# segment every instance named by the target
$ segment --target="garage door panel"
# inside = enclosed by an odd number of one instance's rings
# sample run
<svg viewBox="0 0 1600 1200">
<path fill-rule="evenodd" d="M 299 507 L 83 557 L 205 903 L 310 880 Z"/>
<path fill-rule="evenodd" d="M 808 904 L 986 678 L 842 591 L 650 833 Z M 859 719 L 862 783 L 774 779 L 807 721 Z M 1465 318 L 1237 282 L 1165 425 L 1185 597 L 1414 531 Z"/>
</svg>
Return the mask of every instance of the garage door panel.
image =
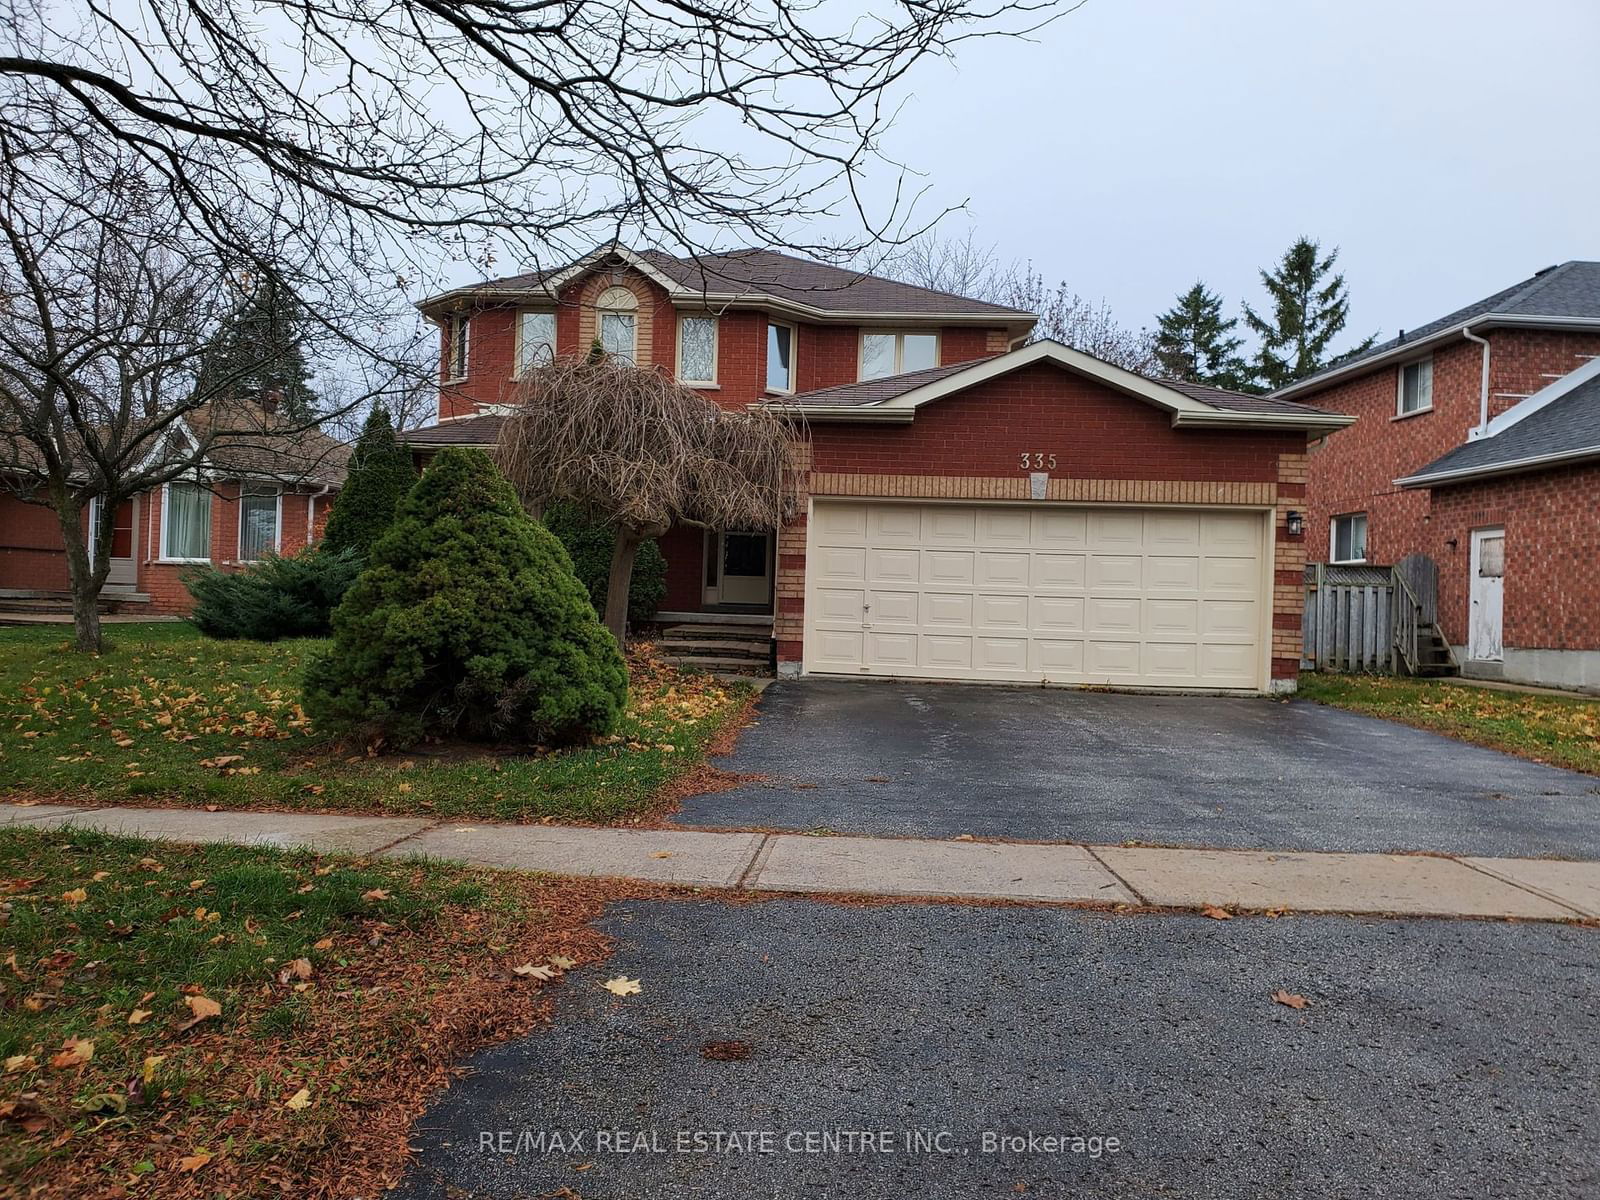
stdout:
<svg viewBox="0 0 1600 1200">
<path fill-rule="evenodd" d="M 977 510 L 965 507 L 930 507 L 923 509 L 922 540 L 924 546 L 951 545 L 971 546 L 975 544 Z"/>
<path fill-rule="evenodd" d="M 1198 678 L 1199 656 L 1199 645 L 1193 641 L 1183 642 L 1150 642 L 1145 644 L 1142 651 L 1142 675 L 1178 683 L 1192 682 Z"/>
<path fill-rule="evenodd" d="M 984 630 L 1005 629 L 1028 630 L 1030 625 L 1029 598 L 1025 595 L 1000 595 L 986 594 L 977 596 L 977 626 Z"/>
<path fill-rule="evenodd" d="M 926 592 L 921 595 L 922 625 L 929 626 L 972 628 L 975 598 L 971 593 L 944 593 Z"/>
<path fill-rule="evenodd" d="M 1137 556 L 1093 554 L 1087 560 L 1087 586 L 1091 591 L 1114 590 L 1133 592 L 1141 591 L 1143 587 L 1143 559 Z"/>
<path fill-rule="evenodd" d="M 860 622 L 867 602 L 865 591 L 860 589 L 820 588 L 815 592 L 816 616 L 823 623 L 842 622 Z"/>
<path fill-rule="evenodd" d="M 811 520 L 806 642 L 807 668 L 825 673 L 1247 689 L 1260 686 L 1266 606 L 1263 514 L 1199 509 L 818 500 Z"/>
<path fill-rule="evenodd" d="M 970 586 L 975 582 L 975 551 L 924 550 L 921 555 L 921 580 L 923 584 L 944 587 L 955 585 Z"/>
<path fill-rule="evenodd" d="M 873 548 L 865 551 L 866 574 L 867 582 L 873 585 L 914 584 L 919 581 L 920 553 L 914 549 L 893 549 Z"/>
<path fill-rule="evenodd" d="M 1086 602 L 1087 632 L 1091 634 L 1118 634 L 1123 633 L 1138 634 L 1141 630 L 1141 616 L 1142 602 L 1136 598 L 1119 598 L 1091 597 Z"/>
<path fill-rule="evenodd" d="M 916 546 L 921 543 L 921 511 L 917 506 L 903 505 L 875 505 L 868 509 L 865 538 L 870 545 L 887 547 Z"/>
<path fill-rule="evenodd" d="M 887 623 L 908 625 L 914 628 L 920 624 L 921 594 L 917 591 L 888 591 L 874 588 L 870 598 L 869 623 L 875 626 Z"/>
<path fill-rule="evenodd" d="M 935 670 L 970 671 L 974 665 L 973 657 L 974 639 L 970 636 L 935 634 L 924 634 L 920 640 L 920 666 Z"/>
<path fill-rule="evenodd" d="M 1035 552 L 1031 559 L 1030 586 L 1037 590 L 1081 590 L 1085 585 L 1087 574 L 1087 555 L 1046 552 Z"/>
<path fill-rule="evenodd" d="M 1080 596 L 1046 596 L 1036 595 L 1030 598 L 1030 627 L 1045 634 L 1064 632 L 1084 633 L 1086 600 Z"/>
<path fill-rule="evenodd" d="M 998 587 L 1024 589 L 1029 587 L 1031 560 L 1027 552 L 980 550 L 976 552 L 976 584 L 981 587 Z"/>
</svg>

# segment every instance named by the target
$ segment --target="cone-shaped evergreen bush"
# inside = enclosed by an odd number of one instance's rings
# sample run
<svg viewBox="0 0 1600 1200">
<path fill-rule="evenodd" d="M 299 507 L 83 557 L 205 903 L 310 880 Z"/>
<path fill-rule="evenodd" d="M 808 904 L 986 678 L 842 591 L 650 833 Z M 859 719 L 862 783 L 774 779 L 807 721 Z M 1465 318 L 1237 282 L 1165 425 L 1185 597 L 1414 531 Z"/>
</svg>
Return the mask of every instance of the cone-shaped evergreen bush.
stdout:
<svg viewBox="0 0 1600 1200">
<path fill-rule="evenodd" d="M 352 550 L 364 558 L 394 520 L 397 507 L 418 479 L 407 451 L 398 444 L 389 413 L 379 406 L 370 414 L 352 451 L 345 482 L 333 503 L 321 545 L 330 551 Z"/>
<path fill-rule="evenodd" d="M 402 745 L 430 736 L 552 744 L 566 743 L 609 732 L 622 714 L 627 688 L 627 671 L 616 641 L 601 624 L 558 539 L 523 510 L 513 490 L 482 450 L 448 449 L 440 453 L 399 507 L 394 523 L 372 548 L 370 562 L 333 615 L 333 645 L 309 663 L 305 684 L 306 707 L 321 730 L 352 732 Z"/>
</svg>

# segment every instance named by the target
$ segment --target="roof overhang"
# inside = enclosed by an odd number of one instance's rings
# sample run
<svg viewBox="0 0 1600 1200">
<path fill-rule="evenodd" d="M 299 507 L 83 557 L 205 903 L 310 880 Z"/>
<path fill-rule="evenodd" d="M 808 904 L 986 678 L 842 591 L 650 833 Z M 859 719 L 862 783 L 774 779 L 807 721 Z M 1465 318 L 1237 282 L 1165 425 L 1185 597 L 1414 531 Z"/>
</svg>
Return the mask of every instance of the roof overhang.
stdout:
<svg viewBox="0 0 1600 1200">
<path fill-rule="evenodd" d="M 1435 487 L 1568 465 L 1592 459 L 1600 459 L 1600 444 L 1490 464 L 1436 472 L 1423 473 L 1394 480 L 1396 486 L 1409 489 Z"/>
<path fill-rule="evenodd" d="M 1379 368 L 1417 357 L 1443 344 L 1462 338 L 1467 331 L 1478 332 L 1495 328 L 1526 328 L 1559 332 L 1600 332 L 1600 318 L 1532 316 L 1513 314 L 1488 313 L 1453 325 L 1429 335 L 1405 342 L 1384 352 L 1355 360 L 1350 363 L 1334 367 L 1270 393 L 1273 398 L 1289 399 L 1297 395 L 1319 390 Z"/>
<path fill-rule="evenodd" d="M 767 401 L 761 407 L 813 421 L 839 421 L 909 423 L 920 407 L 1035 364 L 1047 363 L 1095 381 L 1171 413 L 1174 427 L 1297 430 L 1312 434 L 1328 433 L 1353 423 L 1356 417 L 1330 413 L 1259 413 L 1227 410 L 1205 403 L 1157 382 L 1054 341 L 1043 340 L 1001 355 L 977 360 L 967 369 L 943 377 L 889 399 L 856 406 Z"/>
</svg>

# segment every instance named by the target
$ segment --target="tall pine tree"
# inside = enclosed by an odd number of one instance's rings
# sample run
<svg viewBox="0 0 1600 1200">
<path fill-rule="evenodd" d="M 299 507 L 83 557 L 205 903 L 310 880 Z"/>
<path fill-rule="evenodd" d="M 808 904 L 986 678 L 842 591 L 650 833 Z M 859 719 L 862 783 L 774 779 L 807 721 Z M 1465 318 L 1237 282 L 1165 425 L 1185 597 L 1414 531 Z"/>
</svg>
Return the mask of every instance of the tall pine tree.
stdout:
<svg viewBox="0 0 1600 1200">
<path fill-rule="evenodd" d="M 205 368 L 213 382 L 210 390 L 254 402 L 270 391 L 280 393 L 283 414 L 296 421 L 310 421 L 317 413 L 318 397 L 312 386 L 303 347 L 306 319 L 304 306 L 281 286 L 269 281 L 255 286 L 216 334 L 207 353 Z"/>
<path fill-rule="evenodd" d="M 384 408 L 376 406 L 367 419 L 352 452 L 345 481 L 329 515 L 321 547 L 331 552 L 352 549 L 365 559 L 374 543 L 392 524 L 398 504 L 416 483 L 417 476 L 407 452 L 398 445 L 390 416 Z"/>
<path fill-rule="evenodd" d="M 1249 384 L 1249 368 L 1237 351 L 1244 340 L 1232 334 L 1238 323 L 1236 318 L 1223 318 L 1222 299 L 1199 281 L 1178 297 L 1173 307 L 1159 316 L 1155 342 L 1155 355 L 1162 371 L 1168 378 L 1234 390 L 1242 389 Z"/>
<path fill-rule="evenodd" d="M 1275 390 L 1315 373 L 1337 359 L 1366 350 L 1377 340 L 1374 334 L 1337 356 L 1329 353 L 1330 342 L 1342 332 L 1348 322 L 1349 298 L 1344 275 L 1333 272 L 1339 251 L 1335 248 L 1323 256 L 1317 241 L 1302 236 L 1287 250 L 1275 268 L 1259 273 L 1271 304 L 1270 320 L 1245 304 L 1244 317 L 1248 327 L 1262 339 L 1254 361 L 1258 384 L 1265 390 Z"/>
</svg>

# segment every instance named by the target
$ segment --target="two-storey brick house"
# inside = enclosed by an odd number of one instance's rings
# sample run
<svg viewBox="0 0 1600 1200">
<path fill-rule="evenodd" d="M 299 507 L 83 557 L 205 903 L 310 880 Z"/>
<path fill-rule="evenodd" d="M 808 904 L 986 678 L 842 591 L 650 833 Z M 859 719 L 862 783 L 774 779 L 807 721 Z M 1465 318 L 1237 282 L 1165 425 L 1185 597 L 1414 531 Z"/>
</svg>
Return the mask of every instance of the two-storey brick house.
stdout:
<svg viewBox="0 0 1600 1200">
<path fill-rule="evenodd" d="M 562 270 L 510 277 L 448 292 L 418 305 L 441 329 L 439 424 L 403 436 L 421 456 L 443 445 L 493 446 L 521 370 L 545 356 L 583 355 L 597 339 L 608 352 L 669 373 L 723 407 L 773 406 L 794 416 L 808 483 L 801 516 L 781 530 L 672 529 L 660 542 L 669 566 L 664 621 L 708 613 L 770 620 L 782 672 L 1262 691 L 1292 689 L 1298 665 L 1302 545 L 1285 534 L 1285 516 L 1303 503 L 1306 438 L 1339 429 L 1347 419 L 1296 404 L 1147 379 L 1051 342 L 1027 343 L 1034 315 L 762 250 L 687 258 L 606 245 Z"/>
<path fill-rule="evenodd" d="M 1310 460 L 1308 552 L 1313 561 L 1391 563 L 1416 552 L 1430 556 L 1439 568 L 1439 623 L 1467 674 L 1568 687 L 1600 688 L 1600 387 L 1592 382 L 1600 355 L 1600 262 L 1571 261 L 1547 270 L 1275 393 L 1276 397 L 1357 416 L 1356 426 L 1313 447 Z"/>
</svg>

